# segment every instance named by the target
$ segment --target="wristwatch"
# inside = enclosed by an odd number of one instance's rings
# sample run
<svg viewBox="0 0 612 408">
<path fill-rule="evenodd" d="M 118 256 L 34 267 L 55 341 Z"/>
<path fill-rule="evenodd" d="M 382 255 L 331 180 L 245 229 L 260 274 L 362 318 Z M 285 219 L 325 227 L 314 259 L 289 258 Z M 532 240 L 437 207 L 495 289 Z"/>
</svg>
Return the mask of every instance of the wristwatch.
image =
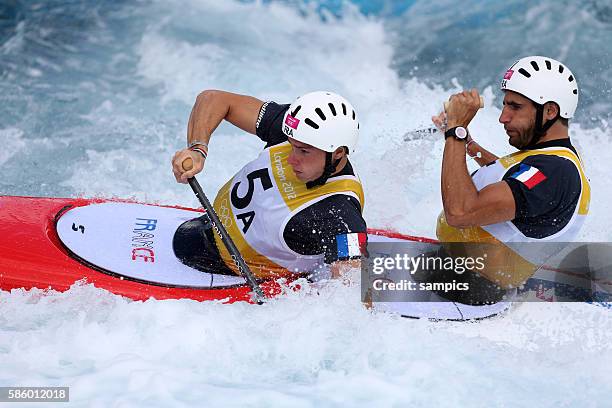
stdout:
<svg viewBox="0 0 612 408">
<path fill-rule="evenodd" d="M 468 134 L 467 130 L 463 127 L 459 126 L 458 127 L 454 127 L 449 129 L 444 133 L 445 139 L 449 138 L 450 137 L 455 137 L 456 139 L 465 141 L 468 135 Z"/>
</svg>

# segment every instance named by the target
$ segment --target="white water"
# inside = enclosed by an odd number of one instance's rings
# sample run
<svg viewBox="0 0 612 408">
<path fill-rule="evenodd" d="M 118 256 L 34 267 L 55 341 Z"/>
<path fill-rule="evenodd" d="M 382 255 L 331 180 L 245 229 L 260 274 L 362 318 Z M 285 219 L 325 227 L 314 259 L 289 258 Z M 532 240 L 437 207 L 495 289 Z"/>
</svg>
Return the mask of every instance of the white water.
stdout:
<svg viewBox="0 0 612 408">
<path fill-rule="evenodd" d="M 1 384 L 70 385 L 72 403 L 82 406 L 186 405 L 209 406 L 355 406 L 360 405 L 473 406 L 605 406 L 609 396 L 611 311 L 586 304 L 524 304 L 500 317 L 476 323 L 434 323 L 371 313 L 360 306 L 358 291 L 332 285 L 318 295 L 295 292 L 258 307 L 245 304 L 225 305 L 184 300 L 133 302 L 86 285 L 64 293 L 16 292 L 1 297 L 3 334 L 0 345 L 3 366 Z"/>
<path fill-rule="evenodd" d="M 67 293 L 14 292 L 0 294 L 0 385 L 50 385 L 71 387 L 71 405 L 80 406 L 449 406 L 608 406 L 612 368 L 612 321 L 609 309 L 583 304 L 522 304 L 501 317 L 475 323 L 434 323 L 371 313 L 360 306 L 358 289 L 333 284 L 315 292 L 290 293 L 263 305 L 200 303 L 188 300 L 133 302 L 89 286 L 76 286 Z M 144 201 L 196 206 L 196 201 L 188 187 L 174 183 L 170 168 L 170 156 L 184 144 L 186 123 L 192 102 L 199 91 L 209 88 L 226 89 L 284 103 L 311 89 L 329 89 L 345 95 L 357 108 L 363 130 L 359 151 L 351 158 L 366 188 L 366 218 L 370 227 L 393 228 L 405 233 L 433 236 L 435 218 L 440 211 L 439 178 L 442 143 L 437 136 L 404 143 L 405 132 L 429 124 L 429 119 L 453 90 L 428 87 L 420 79 L 402 80 L 391 67 L 393 54 L 383 23 L 350 10 L 339 20 L 322 21 L 316 14 L 302 14 L 290 5 L 179 0 L 154 2 L 146 11 L 125 15 L 143 30 L 136 43 L 112 52 L 112 67 L 135 60 L 125 77 L 80 80 L 78 89 L 92 89 L 93 101 L 77 92 L 85 111 L 59 129 L 47 121 L 48 135 L 19 122 L 0 129 L 0 169 L 18 183 L 25 172 L 34 180 L 33 187 L 8 187 L 10 193 L 71 194 L 135 197 Z M 612 154 L 611 131 L 606 125 L 588 130 L 572 126 L 573 141 L 581 146 L 593 188 L 591 213 L 581 239 L 608 242 L 612 237 L 609 216 L 612 193 L 609 171 Z M 213 137 L 210 157 L 200 181 L 210 196 L 263 146 L 259 139 L 223 125 Z M 497 122 L 500 93 L 493 87 L 484 92 L 487 104 L 474 121 L 472 132 L 483 145 L 501 154 L 509 151 L 503 130 Z M 75 109 L 68 94 L 51 104 L 61 112 Z M 49 73 L 58 67 L 36 73 L 36 82 Z M 29 167 L 33 161 L 43 167 L 40 172 Z M 41 106 L 40 116 L 51 108 Z"/>
</svg>

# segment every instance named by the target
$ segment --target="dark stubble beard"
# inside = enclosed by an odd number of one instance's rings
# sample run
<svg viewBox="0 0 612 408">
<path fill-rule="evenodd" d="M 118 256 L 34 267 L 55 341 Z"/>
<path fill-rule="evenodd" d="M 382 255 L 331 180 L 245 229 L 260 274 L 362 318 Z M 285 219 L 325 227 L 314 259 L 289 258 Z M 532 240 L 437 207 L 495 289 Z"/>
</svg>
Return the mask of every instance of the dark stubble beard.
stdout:
<svg viewBox="0 0 612 408">
<path fill-rule="evenodd" d="M 535 119 L 526 130 L 519 130 L 519 136 L 518 140 L 510 138 L 509 143 L 514 147 L 520 150 L 525 148 L 530 144 L 534 137 L 535 131 Z"/>
</svg>

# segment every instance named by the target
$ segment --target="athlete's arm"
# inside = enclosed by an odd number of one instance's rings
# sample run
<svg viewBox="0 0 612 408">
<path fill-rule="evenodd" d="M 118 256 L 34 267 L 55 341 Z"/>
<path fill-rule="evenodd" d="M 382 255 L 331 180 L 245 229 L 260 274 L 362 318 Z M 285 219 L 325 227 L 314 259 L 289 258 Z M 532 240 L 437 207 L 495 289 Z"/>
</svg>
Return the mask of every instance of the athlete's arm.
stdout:
<svg viewBox="0 0 612 408">
<path fill-rule="evenodd" d="M 515 219 L 516 206 L 513 194 L 508 184 L 504 181 L 492 184 L 478 191 L 469 174 L 465 158 L 465 142 L 450 137 L 446 139 L 443 158 L 441 184 L 442 198 L 446 221 L 450 225 L 456 227 L 482 226 Z M 460 126 L 467 128 L 480 106 L 479 96 L 475 89 L 455 95 L 451 98 L 447 111 L 449 128 Z"/>
<path fill-rule="evenodd" d="M 442 198 L 445 216 L 447 223 L 452 226 L 461 228 L 486 225 L 512 220 L 515 218 L 516 208 L 515 199 L 509 186 L 504 180 L 487 186 L 480 191 L 477 190 L 468 172 L 464 157 L 456 153 L 454 160 L 450 158 L 445 147 L 445 163 L 443 163 L 442 186 Z M 452 139 L 453 144 L 460 144 L 459 149 L 464 148 L 463 143 Z"/>
<path fill-rule="evenodd" d="M 213 132 L 224 119 L 243 130 L 252 134 L 256 134 L 256 124 L 259 112 L 263 104 L 261 100 L 253 97 L 215 90 L 206 90 L 199 94 L 192 109 L 188 124 L 187 139 L 187 145 L 198 142 L 202 143 L 197 146 L 207 153 L 209 140 Z M 184 149 L 177 152 L 172 159 L 173 172 L 178 183 L 186 183 L 187 179 L 199 173 L 203 168 L 205 160 L 202 154 L 188 149 Z M 191 158 L 193 162 L 193 168 L 186 172 L 182 167 L 182 163 L 187 158 Z"/>
<path fill-rule="evenodd" d="M 255 126 L 260 109 L 263 104 L 262 100 L 249 96 L 241 95 L 223 91 L 213 90 L 206 90 L 199 94 L 193 107 L 189 120 L 187 137 L 189 143 L 196 141 L 201 141 L 208 142 L 211 135 L 220 123 L 224 119 L 243 130 L 255 135 L 256 130 Z"/>
</svg>

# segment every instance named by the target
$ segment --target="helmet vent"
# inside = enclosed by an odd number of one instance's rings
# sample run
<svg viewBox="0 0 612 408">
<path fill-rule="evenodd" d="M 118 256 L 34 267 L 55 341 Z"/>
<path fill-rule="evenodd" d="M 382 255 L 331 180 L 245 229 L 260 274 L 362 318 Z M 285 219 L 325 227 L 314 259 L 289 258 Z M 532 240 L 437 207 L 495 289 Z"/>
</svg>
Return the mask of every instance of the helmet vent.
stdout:
<svg viewBox="0 0 612 408">
<path fill-rule="evenodd" d="M 334 117 L 335 116 L 337 115 L 334 105 L 332 103 L 328 103 L 328 105 Z"/>
<path fill-rule="evenodd" d="M 324 121 L 326 120 L 326 118 L 324 114 L 320 108 L 316 108 L 315 111 L 320 118 Z"/>
<path fill-rule="evenodd" d="M 305 123 L 315 129 L 319 129 L 319 125 L 310 119 L 311 118 L 306 118 L 305 121 Z"/>
<path fill-rule="evenodd" d="M 358 122 L 357 124 L 357 128 L 359 131 L 359 127 L 360 127 Z"/>
<path fill-rule="evenodd" d="M 342 102 L 342 107 L 343 113 L 346 117 L 347 114 L 346 105 L 343 103 Z"/>
<path fill-rule="evenodd" d="M 300 111 L 301 107 L 301 105 L 298 105 L 292 113 L 291 111 L 291 116 L 296 117 L 297 113 Z"/>
<path fill-rule="evenodd" d="M 570 81 L 568 82 L 573 82 L 574 80 L 573 76 L 571 74 L 568 79 Z"/>
<path fill-rule="evenodd" d="M 536 70 L 534 71 L 539 71 L 539 67 L 536 61 L 531 61 L 531 66 Z"/>
<path fill-rule="evenodd" d="M 548 60 L 546 60 L 545 63 L 548 70 L 551 70 L 552 66 L 550 61 Z"/>
<path fill-rule="evenodd" d="M 352 112 L 352 119 L 355 120 L 356 116 L 354 109 Z"/>
<path fill-rule="evenodd" d="M 531 76 L 531 74 L 523 68 L 520 68 L 519 70 L 519 74 L 520 73 L 524 76 L 528 78 L 532 77 Z"/>
<path fill-rule="evenodd" d="M 564 69 L 564 66 L 563 65 L 559 65 L 559 73 L 563 73 Z"/>
<path fill-rule="evenodd" d="M 573 94 L 577 95 L 578 93 L 577 89 L 574 89 L 573 92 Z"/>
</svg>

